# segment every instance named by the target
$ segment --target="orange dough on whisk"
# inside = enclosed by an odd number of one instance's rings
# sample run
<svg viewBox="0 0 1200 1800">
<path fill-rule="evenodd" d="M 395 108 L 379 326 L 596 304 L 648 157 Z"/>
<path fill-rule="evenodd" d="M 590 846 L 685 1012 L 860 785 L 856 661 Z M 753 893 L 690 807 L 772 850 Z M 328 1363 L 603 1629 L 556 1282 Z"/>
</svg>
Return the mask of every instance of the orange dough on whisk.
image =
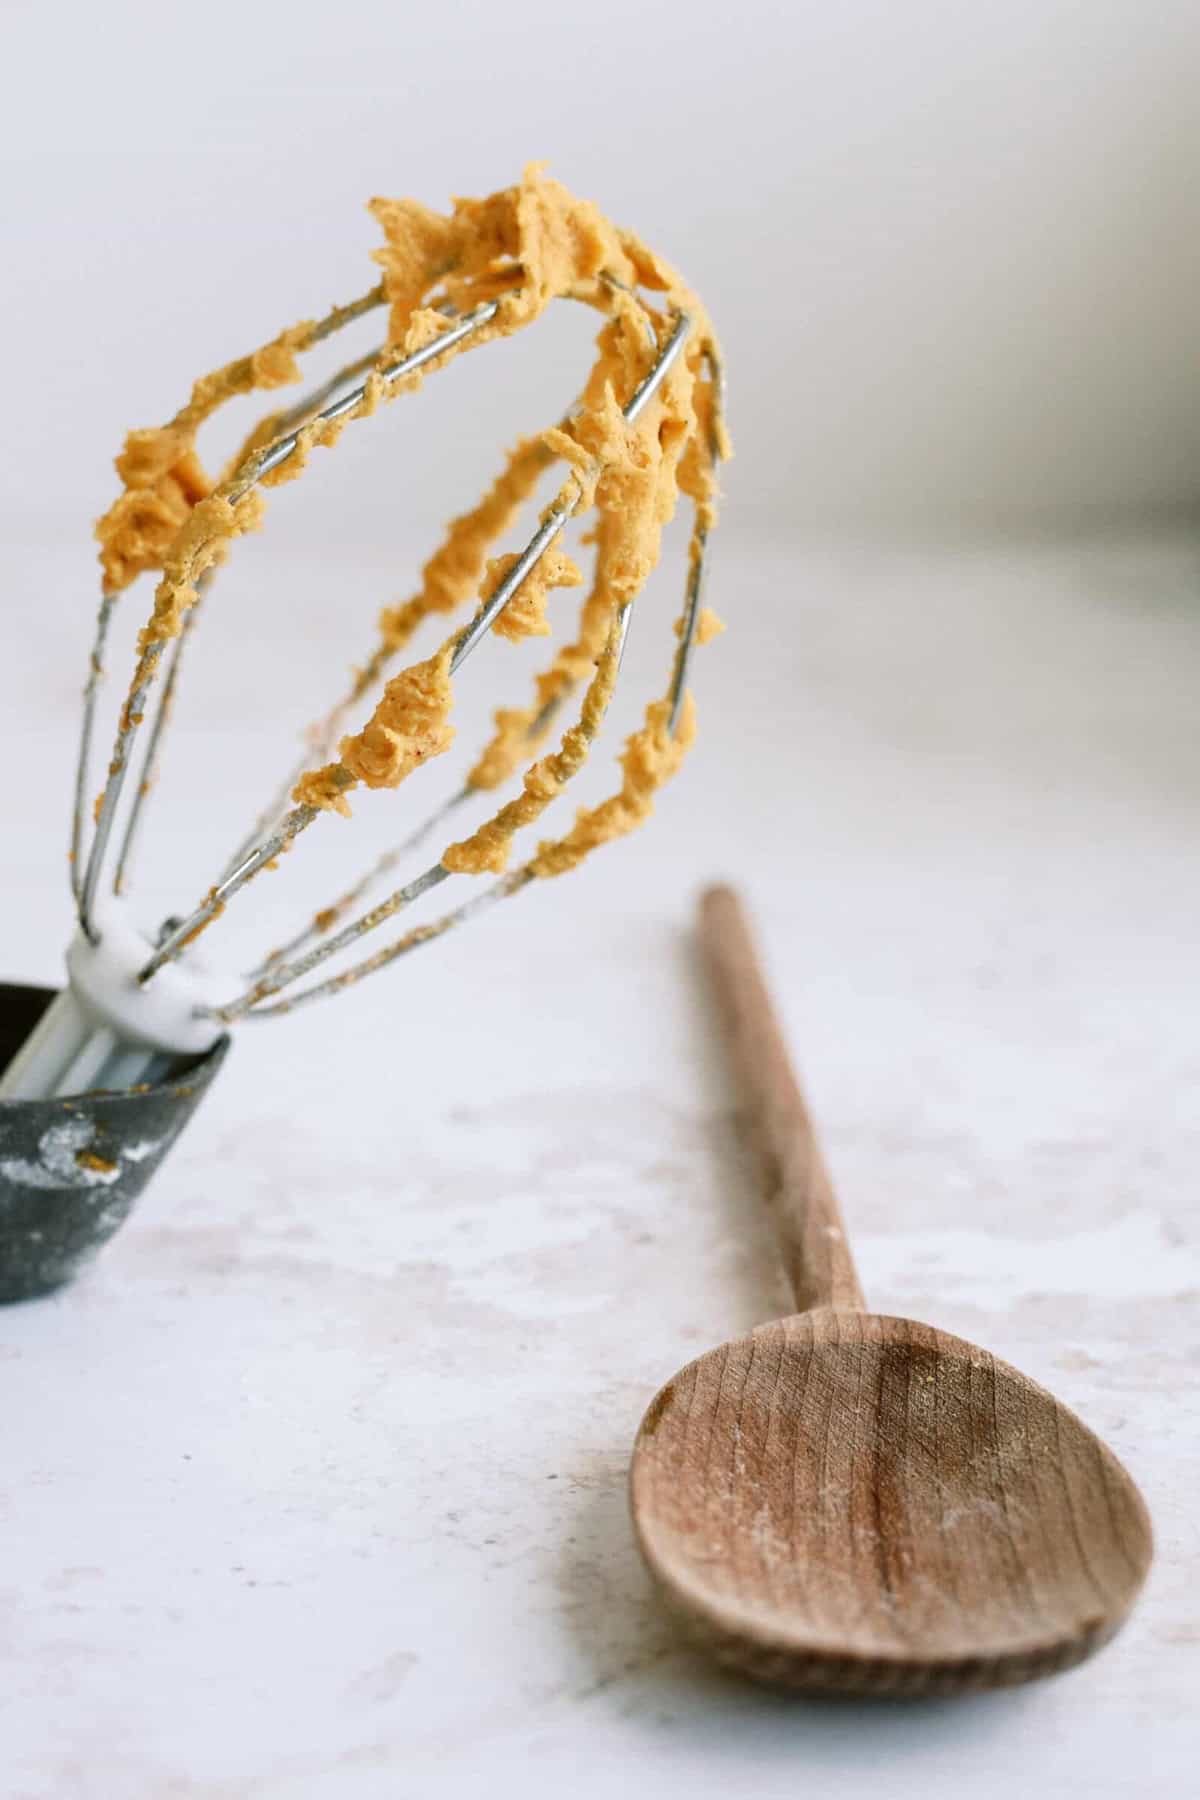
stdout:
<svg viewBox="0 0 1200 1800">
<path fill-rule="evenodd" d="M 549 550 L 525 577 L 517 591 L 493 622 L 492 631 L 514 643 L 526 637 L 550 635 L 551 627 L 546 611 L 549 589 L 557 587 L 574 587 L 582 584 L 583 576 L 571 558 L 556 550 Z M 483 601 L 489 599 L 521 559 L 514 553 L 489 561 L 486 581 L 479 596 Z"/>
<path fill-rule="evenodd" d="M 443 855 L 444 867 L 463 873 L 506 868 L 515 831 L 532 824 L 585 760 L 611 696 L 626 613 L 659 559 L 662 532 L 683 493 L 695 509 L 694 562 L 716 514 L 716 462 L 729 452 L 717 394 L 717 340 L 701 303 L 666 263 L 534 165 L 517 184 L 483 199 L 458 199 L 444 216 L 412 200 L 374 200 L 370 207 L 384 234 L 381 285 L 324 319 L 292 326 L 259 349 L 198 381 L 186 406 L 163 428 L 131 433 L 117 466 L 125 489 L 97 527 L 107 592 L 117 592 L 147 568 L 161 571 L 131 691 L 153 674 L 156 658 L 197 600 L 199 577 L 224 557 L 233 538 L 259 524 L 263 502 L 257 489 L 300 477 L 313 448 L 332 446 L 347 424 L 410 388 L 455 355 L 534 323 L 553 298 L 581 300 L 604 314 L 593 365 L 579 402 L 567 421 L 519 443 L 479 505 L 454 520 L 412 597 L 382 612 L 378 643 L 316 736 L 326 756 L 348 708 L 367 691 L 426 618 L 488 599 L 520 559 L 486 554 L 552 463 L 565 464 L 565 477 L 544 517 L 594 508 L 595 563 L 574 634 L 537 678 L 531 706 L 499 708 L 493 734 L 466 776 L 468 789 L 493 790 L 535 754 L 566 694 L 586 681 L 581 710 L 553 755 L 529 762 L 519 795 Z M 299 777 L 291 791 L 296 807 L 346 813 L 356 787 L 396 786 L 453 742 L 451 666 L 457 631 L 434 655 L 390 678 L 363 727 L 341 736 L 336 756 Z M 300 416 L 290 453 L 270 461 L 272 445 L 296 416 L 277 412 L 257 425 L 222 478 L 211 483 L 195 452 L 197 430 L 228 397 L 298 380 L 297 354 L 380 301 L 389 305 L 388 332 L 358 399 L 334 422 Z M 528 867 L 530 875 L 554 875 L 647 816 L 656 790 L 677 768 L 695 731 L 691 704 L 656 701 L 625 749 L 620 792 L 579 817 L 567 836 L 541 847 Z M 493 623 L 496 633 L 512 639 L 549 633 L 548 591 L 584 580 L 573 561 L 554 545 L 544 551 Z M 389 372 L 489 304 L 496 310 L 416 370 L 392 378 Z M 633 397 L 684 314 L 691 331 L 638 407 Z M 703 642 L 713 629 L 705 612 L 696 635 Z M 661 311 L 647 305 L 638 290 L 661 297 Z"/>
</svg>

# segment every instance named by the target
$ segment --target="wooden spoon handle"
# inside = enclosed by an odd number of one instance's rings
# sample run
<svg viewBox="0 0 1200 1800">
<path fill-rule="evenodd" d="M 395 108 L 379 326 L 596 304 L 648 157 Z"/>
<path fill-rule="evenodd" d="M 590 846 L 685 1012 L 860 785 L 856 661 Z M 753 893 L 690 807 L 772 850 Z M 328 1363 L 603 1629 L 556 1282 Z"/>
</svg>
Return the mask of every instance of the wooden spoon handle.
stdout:
<svg viewBox="0 0 1200 1800">
<path fill-rule="evenodd" d="M 761 1161 L 766 1192 L 773 1207 L 785 1261 L 798 1309 L 862 1310 L 866 1307 L 845 1235 L 841 1214 L 766 986 L 744 910 L 733 889 L 719 885 L 704 892 L 700 904 L 701 940 L 723 1012 L 731 1057 L 747 1105 L 754 1144 Z"/>
</svg>

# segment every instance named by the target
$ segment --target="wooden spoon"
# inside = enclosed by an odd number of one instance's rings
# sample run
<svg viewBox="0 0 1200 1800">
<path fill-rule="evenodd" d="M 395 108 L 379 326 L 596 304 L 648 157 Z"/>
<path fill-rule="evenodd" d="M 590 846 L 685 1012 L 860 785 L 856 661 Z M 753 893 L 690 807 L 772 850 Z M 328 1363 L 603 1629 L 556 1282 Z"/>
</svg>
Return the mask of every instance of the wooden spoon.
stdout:
<svg viewBox="0 0 1200 1800">
<path fill-rule="evenodd" d="M 719 887 L 701 901 L 702 934 L 763 1164 L 799 1312 L 712 1351 L 685 1367 L 654 1399 L 641 1425 L 633 1456 L 630 1503 L 641 1552 L 663 1590 L 711 1652 L 750 1675 L 797 1689 L 871 1694 L 955 1692 L 1020 1682 L 1067 1668 L 1099 1648 L 1122 1624 L 1146 1575 L 1152 1551 L 1148 1512 L 1131 1478 L 1097 1437 L 1048 1392 L 983 1349 L 924 1324 L 866 1312 L 838 1208 L 763 980 L 742 910 L 733 892 Z"/>
</svg>

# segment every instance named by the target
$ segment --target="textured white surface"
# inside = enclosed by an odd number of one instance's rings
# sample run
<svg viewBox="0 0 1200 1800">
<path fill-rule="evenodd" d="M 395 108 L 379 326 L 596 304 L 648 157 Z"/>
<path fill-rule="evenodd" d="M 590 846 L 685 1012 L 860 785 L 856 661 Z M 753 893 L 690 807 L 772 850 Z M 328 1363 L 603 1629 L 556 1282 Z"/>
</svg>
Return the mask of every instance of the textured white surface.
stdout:
<svg viewBox="0 0 1200 1800">
<path fill-rule="evenodd" d="M 1184 540 L 894 555 L 743 547 L 723 541 L 713 595 L 735 628 L 698 671 L 704 740 L 649 833 L 328 1007 L 245 1030 L 226 1074 L 133 1218 L 85 1280 L 53 1300 L 0 1312 L 0 1790 L 15 1800 L 456 1800 L 484 1792 L 600 1797 L 858 1795 L 881 1780 L 895 1796 L 1192 1794 L 1197 1763 L 1197 1184 L 1200 558 Z M 1116 1645 L 1076 1674 L 1013 1695 L 879 1709 L 782 1701 L 711 1672 L 680 1645 L 649 1594 L 625 1521 L 626 1457 L 643 1405 L 680 1362 L 784 1305 L 768 1239 L 736 1150 L 687 930 L 695 888 L 710 874 L 745 882 L 841 1189 L 870 1299 L 980 1340 L 1062 1393 L 1126 1460 L 1152 1505 L 1160 1550 L 1143 1606 Z M 148 894 L 177 902 L 199 892 L 265 783 L 238 793 L 243 756 L 282 766 L 282 737 L 253 723 L 251 678 L 233 659 L 261 641 L 261 621 L 304 620 L 287 666 L 299 720 L 366 641 L 364 621 L 397 578 L 393 552 L 288 561 L 266 536 L 202 632 L 159 811 Z M 91 584 L 87 546 L 10 548 L 0 714 L 22 784 L 5 792 L 4 973 L 52 979 L 69 930 L 61 862 L 71 738 Z M 325 896 L 353 838 L 410 809 L 386 796 L 261 882 L 249 944 L 282 929 L 310 858 Z M 670 579 L 629 652 L 634 677 L 665 644 Z M 471 695 L 489 693 L 507 651 L 497 644 L 472 664 Z"/>
<path fill-rule="evenodd" d="M 1081 0 L 737 0 L 688 0 L 687 8 L 629 0 L 565 9 L 560 0 L 463 0 L 424 6 L 375 0 L 302 5 L 303 26 L 282 43 L 276 8 L 206 0 L 202 31 L 190 7 L 159 7 L 148 29 L 146 0 L 73 5 L 68 56 L 59 9 L 40 0 L 5 0 L 7 88 L 0 124 L 5 259 L 0 334 L 22 348 L 6 370 L 6 398 L 30 454 L 8 460 L 6 503 L 26 514 L 79 520 L 93 510 L 120 423 L 156 421 L 177 404 L 182 379 L 242 354 L 280 328 L 368 285 L 377 231 L 362 209 L 369 194 L 416 194 L 431 206 L 508 183 L 534 157 L 676 261 L 713 306 L 735 380 L 739 459 L 729 478 L 741 515 L 861 531 L 899 522 L 1085 517 L 1194 504 L 1200 460 L 1200 242 L 1194 229 L 1200 8 L 1187 1 Z M 458 458 L 508 432 L 502 395 L 472 362 L 470 426 L 441 411 L 424 428 L 433 457 Z M 381 516 L 395 495 L 386 463 L 367 471 L 355 516 Z M 537 419 L 549 419 L 574 391 L 568 358 Z M 79 344 L 67 379 L 47 380 L 64 344 Z"/>
</svg>

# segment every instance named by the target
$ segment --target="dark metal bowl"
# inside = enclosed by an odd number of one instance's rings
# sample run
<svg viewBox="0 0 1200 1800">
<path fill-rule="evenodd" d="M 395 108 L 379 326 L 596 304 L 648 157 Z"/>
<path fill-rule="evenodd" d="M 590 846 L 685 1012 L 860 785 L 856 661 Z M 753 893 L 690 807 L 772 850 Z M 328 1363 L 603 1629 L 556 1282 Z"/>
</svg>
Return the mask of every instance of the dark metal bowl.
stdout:
<svg viewBox="0 0 1200 1800">
<path fill-rule="evenodd" d="M 185 1127 L 227 1055 L 230 1039 L 224 1035 L 207 1053 L 180 1059 L 166 1079 L 141 1089 L 114 1092 L 98 1091 L 43 1101 L 0 1101 L 0 1303 L 44 1295 L 70 1280 L 119 1228 L 173 1143 Z M 0 983 L 0 1069 L 5 1067 L 55 996 L 55 989 Z"/>
</svg>

